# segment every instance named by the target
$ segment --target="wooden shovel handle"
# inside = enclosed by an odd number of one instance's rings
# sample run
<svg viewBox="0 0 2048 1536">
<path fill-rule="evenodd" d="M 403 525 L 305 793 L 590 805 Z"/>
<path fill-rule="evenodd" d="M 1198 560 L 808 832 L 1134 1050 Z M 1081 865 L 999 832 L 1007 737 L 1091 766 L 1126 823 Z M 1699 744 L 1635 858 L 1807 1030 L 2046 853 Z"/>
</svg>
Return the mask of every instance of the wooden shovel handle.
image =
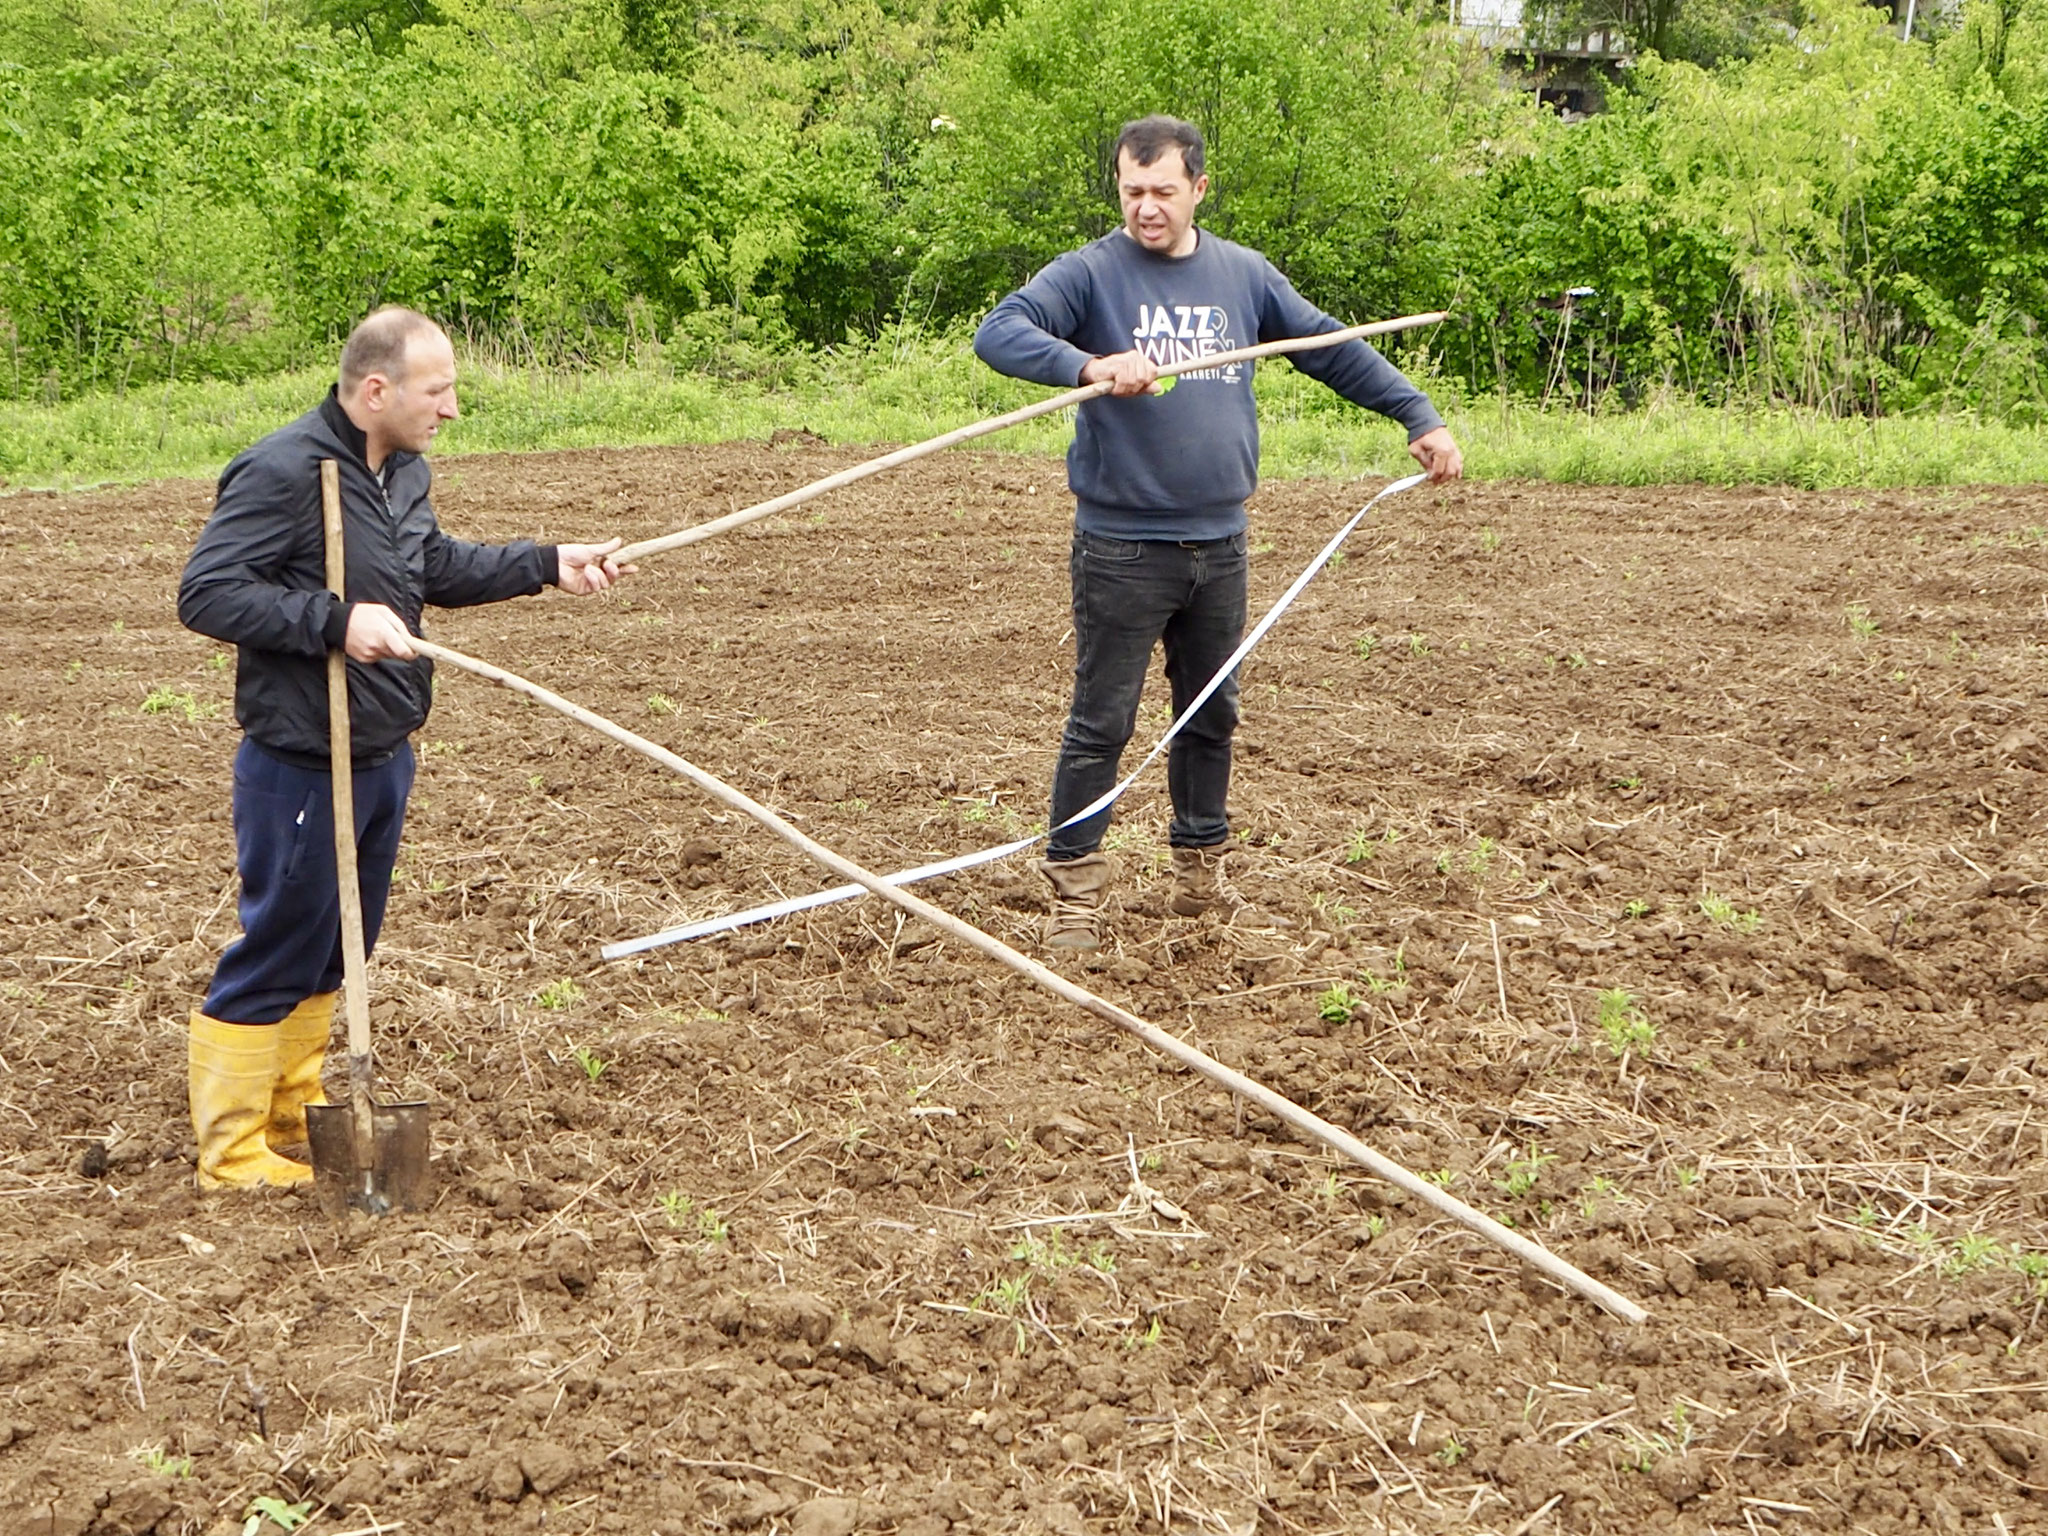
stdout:
<svg viewBox="0 0 2048 1536">
<path fill-rule="evenodd" d="M 350 1093 L 360 1168 L 369 1169 L 373 1162 L 374 1123 L 371 1095 L 371 1043 L 364 936 L 354 828 L 351 741 L 346 651 L 338 649 L 328 654 L 329 725 L 335 853 L 344 961 L 343 998 L 348 1040 Z M 345 597 L 345 559 L 337 461 L 321 460 L 320 472 L 327 583 L 338 599 Z"/>
</svg>

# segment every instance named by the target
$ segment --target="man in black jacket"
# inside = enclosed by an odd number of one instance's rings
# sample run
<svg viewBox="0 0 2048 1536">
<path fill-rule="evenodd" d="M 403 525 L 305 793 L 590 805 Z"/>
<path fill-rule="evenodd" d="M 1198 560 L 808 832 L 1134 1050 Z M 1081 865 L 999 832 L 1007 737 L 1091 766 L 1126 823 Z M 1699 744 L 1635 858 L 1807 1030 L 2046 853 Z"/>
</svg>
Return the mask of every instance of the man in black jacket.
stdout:
<svg viewBox="0 0 2048 1536">
<path fill-rule="evenodd" d="M 189 559 L 179 590 L 179 619 L 191 629 L 237 647 L 236 715 L 246 734 L 235 759 L 233 797 L 243 936 L 224 953 L 190 1026 L 189 1087 L 201 1188 L 292 1186 L 311 1179 L 312 1169 L 277 1150 L 305 1141 L 305 1105 L 325 1102 L 320 1077 L 342 970 L 329 760 L 326 657 L 338 648 L 347 655 L 360 895 L 368 946 L 381 926 L 415 764 L 408 737 L 425 722 L 431 701 L 432 664 L 412 649 L 425 604 L 466 606 L 537 593 L 548 583 L 579 596 L 603 591 L 631 568 L 612 561 L 620 540 L 597 545 L 471 544 L 442 533 L 429 500 L 430 470 L 422 457 L 443 422 L 458 416 L 453 348 L 442 330 L 421 314 L 394 306 L 374 312 L 353 331 L 342 352 L 339 385 L 320 406 L 237 456 L 220 476 L 216 506 Z M 319 468 L 321 459 L 337 461 L 344 523 L 345 599 L 327 589 Z"/>
</svg>

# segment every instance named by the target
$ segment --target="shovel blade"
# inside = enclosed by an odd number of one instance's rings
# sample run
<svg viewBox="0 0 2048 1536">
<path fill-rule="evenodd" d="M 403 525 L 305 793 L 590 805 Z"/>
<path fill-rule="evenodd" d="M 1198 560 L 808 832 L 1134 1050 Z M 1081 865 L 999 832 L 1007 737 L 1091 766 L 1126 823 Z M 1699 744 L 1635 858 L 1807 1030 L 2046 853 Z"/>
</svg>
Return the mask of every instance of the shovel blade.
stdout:
<svg viewBox="0 0 2048 1536">
<path fill-rule="evenodd" d="M 370 1166 L 365 1169 L 358 1156 L 353 1109 L 347 1104 L 312 1105 L 307 1108 L 308 1138 L 315 1175 L 314 1193 L 323 1210 L 336 1218 L 352 1208 L 376 1216 L 424 1209 L 430 1196 L 430 1105 L 422 1102 L 372 1106 L 373 1131 Z"/>
</svg>

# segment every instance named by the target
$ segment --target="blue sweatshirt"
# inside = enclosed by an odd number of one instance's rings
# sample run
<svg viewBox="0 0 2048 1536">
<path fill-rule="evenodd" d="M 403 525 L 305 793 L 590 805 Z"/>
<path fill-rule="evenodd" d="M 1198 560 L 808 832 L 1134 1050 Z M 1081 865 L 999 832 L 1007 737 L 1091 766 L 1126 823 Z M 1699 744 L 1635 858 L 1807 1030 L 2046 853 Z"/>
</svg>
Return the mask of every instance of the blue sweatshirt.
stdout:
<svg viewBox="0 0 2048 1536">
<path fill-rule="evenodd" d="M 1196 251 L 1182 258 L 1155 254 L 1120 230 L 1058 258 L 998 304 L 977 330 L 974 347 L 982 361 L 1007 375 L 1061 388 L 1073 388 L 1090 359 L 1138 348 L 1159 365 L 1344 327 L 1313 306 L 1259 253 L 1201 230 Z M 1080 530 L 1128 540 L 1205 540 L 1230 536 L 1246 528 L 1244 504 L 1256 488 L 1259 446 L 1250 362 L 1184 372 L 1163 396 L 1098 397 L 1081 404 L 1067 466 Z M 1358 405 L 1400 421 L 1412 440 L 1443 424 L 1427 397 L 1369 345 L 1357 340 L 1291 356 L 1295 366 Z"/>
</svg>

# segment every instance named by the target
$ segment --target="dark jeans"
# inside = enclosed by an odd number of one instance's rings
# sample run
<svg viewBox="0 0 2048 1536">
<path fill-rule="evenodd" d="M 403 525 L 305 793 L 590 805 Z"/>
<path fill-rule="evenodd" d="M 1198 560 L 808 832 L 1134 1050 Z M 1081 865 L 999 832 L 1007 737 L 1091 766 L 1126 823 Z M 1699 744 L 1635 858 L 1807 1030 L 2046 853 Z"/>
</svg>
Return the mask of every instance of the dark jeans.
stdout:
<svg viewBox="0 0 2048 1536">
<path fill-rule="evenodd" d="M 235 758 L 232 806 L 241 889 L 238 909 L 244 935 L 224 951 L 201 1011 L 222 1023 L 263 1024 L 278 1022 L 309 996 L 339 989 L 343 972 L 330 773 L 288 764 L 245 738 Z M 409 742 L 385 763 L 355 772 L 352 791 L 366 951 L 374 946 L 383 918 L 416 763 Z"/>
<path fill-rule="evenodd" d="M 1163 640 L 1175 718 L 1230 656 L 1242 637 L 1247 611 L 1247 546 L 1244 534 L 1208 542 L 1124 541 L 1076 531 L 1070 558 L 1076 655 L 1074 695 L 1052 787 L 1051 825 L 1056 827 L 1116 784 L 1123 750 L 1134 732 L 1141 692 L 1154 644 Z M 1229 836 L 1226 802 L 1231 766 L 1231 738 L 1239 718 L 1237 679 L 1231 676 L 1168 747 L 1168 782 L 1174 814 L 1168 838 L 1173 847 L 1209 847 Z M 1047 855 L 1056 862 L 1094 852 L 1108 829 L 1110 810 L 1051 836 Z"/>
</svg>

